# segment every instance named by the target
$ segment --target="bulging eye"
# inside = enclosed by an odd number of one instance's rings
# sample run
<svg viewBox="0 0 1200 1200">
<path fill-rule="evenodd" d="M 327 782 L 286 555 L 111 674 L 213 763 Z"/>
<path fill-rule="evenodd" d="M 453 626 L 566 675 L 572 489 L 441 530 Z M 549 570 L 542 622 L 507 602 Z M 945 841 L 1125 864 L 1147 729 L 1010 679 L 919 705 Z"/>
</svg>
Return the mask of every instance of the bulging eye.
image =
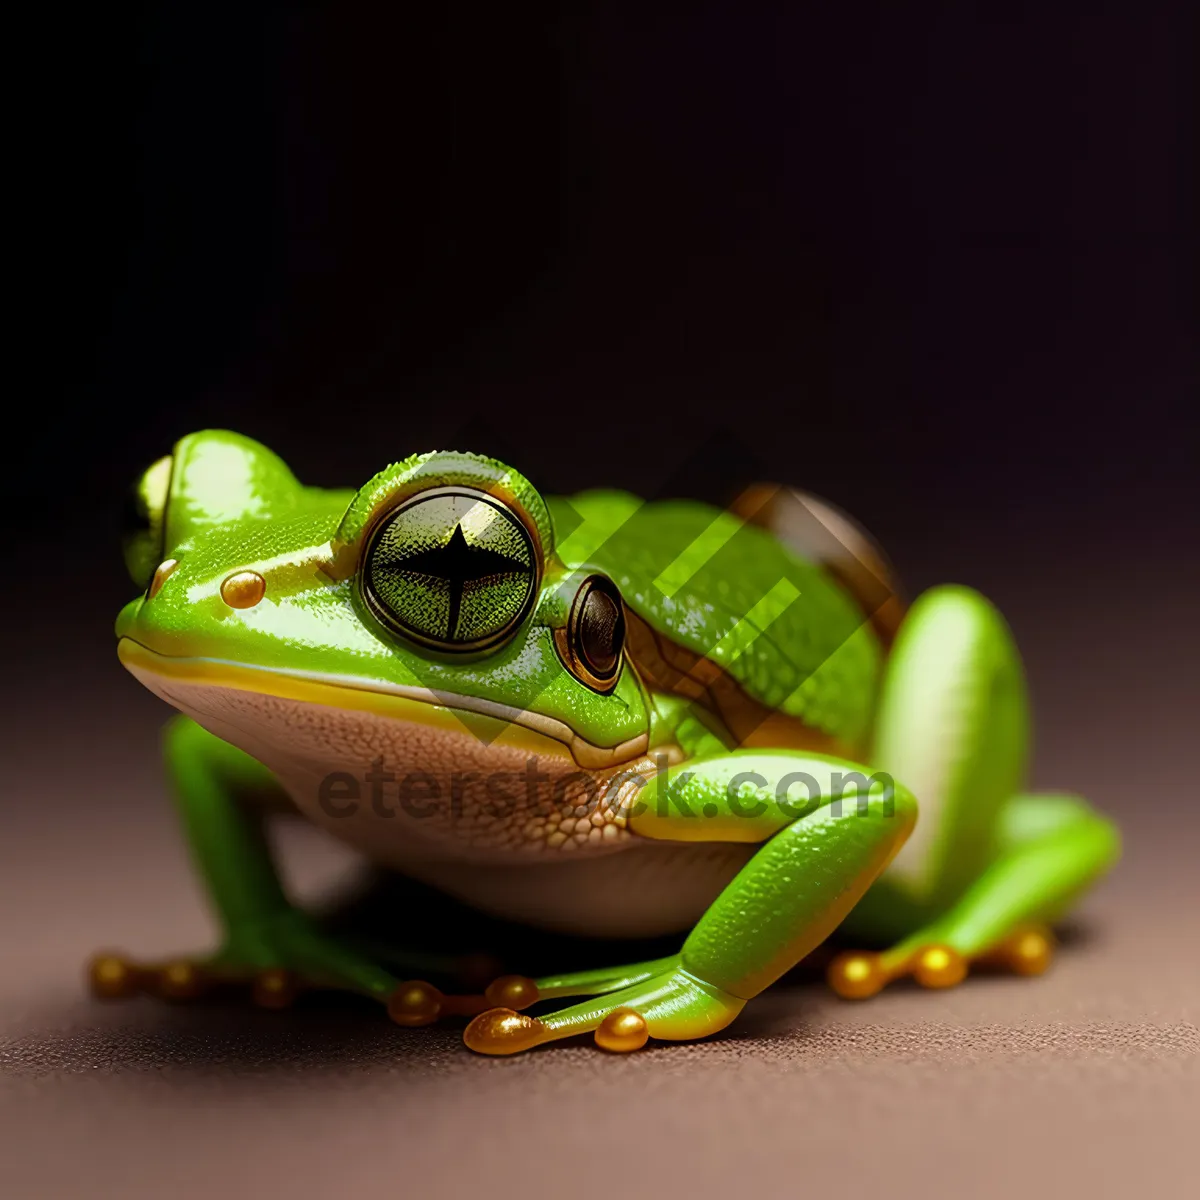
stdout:
<svg viewBox="0 0 1200 1200">
<path fill-rule="evenodd" d="M 165 519 L 172 464 L 172 457 L 166 456 L 157 461 L 142 474 L 128 492 L 122 516 L 121 538 L 124 557 L 130 575 L 139 587 L 147 588 L 164 554 Z"/>
<path fill-rule="evenodd" d="M 593 576 L 585 580 L 576 596 L 568 623 L 568 665 L 581 680 L 598 691 L 610 691 L 615 684 L 619 671 L 625 638 L 625 620 L 621 597 L 614 584 L 604 576 Z"/>
<path fill-rule="evenodd" d="M 402 505 L 381 522 L 367 543 L 361 574 L 362 595 L 371 611 L 390 629 L 417 643 L 446 653 L 491 650 L 512 636 L 528 613 L 537 595 L 540 561 L 534 539 L 516 512 L 495 497 L 467 488 L 443 487 L 426 490 Z"/>
</svg>

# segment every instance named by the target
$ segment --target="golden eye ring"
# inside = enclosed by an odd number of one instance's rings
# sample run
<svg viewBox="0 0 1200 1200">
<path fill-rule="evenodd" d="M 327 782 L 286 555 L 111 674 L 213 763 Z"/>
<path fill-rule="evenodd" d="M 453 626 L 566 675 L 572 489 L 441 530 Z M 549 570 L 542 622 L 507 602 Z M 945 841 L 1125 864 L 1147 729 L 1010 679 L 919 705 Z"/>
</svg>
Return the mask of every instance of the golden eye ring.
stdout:
<svg viewBox="0 0 1200 1200">
<path fill-rule="evenodd" d="M 593 575 L 584 580 L 573 601 L 566 628 L 556 631 L 555 643 L 560 657 L 572 674 L 587 686 L 602 694 L 611 693 L 617 685 L 622 664 L 626 631 L 623 602 L 615 584 L 604 575 Z"/>
</svg>

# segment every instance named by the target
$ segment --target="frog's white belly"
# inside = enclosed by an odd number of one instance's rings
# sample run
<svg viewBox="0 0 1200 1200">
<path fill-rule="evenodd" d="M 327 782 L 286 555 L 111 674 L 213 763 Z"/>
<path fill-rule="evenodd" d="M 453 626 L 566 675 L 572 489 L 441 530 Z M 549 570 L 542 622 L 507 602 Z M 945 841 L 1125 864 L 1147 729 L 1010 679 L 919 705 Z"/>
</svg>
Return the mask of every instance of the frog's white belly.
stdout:
<svg viewBox="0 0 1200 1200">
<path fill-rule="evenodd" d="M 139 672 L 142 682 L 213 733 L 257 758 L 279 778 L 300 813 L 379 865 L 408 874 L 498 917 L 564 932 L 606 936 L 649 936 L 688 928 L 749 858 L 755 847 L 735 844 L 670 844 L 637 837 L 627 829 L 617 788 L 596 787 L 608 781 L 603 773 L 581 771 L 565 746 L 548 741 L 509 745 L 448 719 L 443 708 L 437 722 L 403 721 L 374 713 Z M 633 779 L 653 772 L 653 761 L 641 758 L 624 768 Z M 541 782 L 528 785 L 531 771 Z"/>
<path fill-rule="evenodd" d="M 520 923 L 564 933 L 601 937 L 650 937 L 686 930 L 696 921 L 758 847 L 725 843 L 673 844 L 634 838 L 621 853 L 541 863 L 474 865 L 447 863 L 423 863 L 412 874 L 479 910 Z"/>
</svg>

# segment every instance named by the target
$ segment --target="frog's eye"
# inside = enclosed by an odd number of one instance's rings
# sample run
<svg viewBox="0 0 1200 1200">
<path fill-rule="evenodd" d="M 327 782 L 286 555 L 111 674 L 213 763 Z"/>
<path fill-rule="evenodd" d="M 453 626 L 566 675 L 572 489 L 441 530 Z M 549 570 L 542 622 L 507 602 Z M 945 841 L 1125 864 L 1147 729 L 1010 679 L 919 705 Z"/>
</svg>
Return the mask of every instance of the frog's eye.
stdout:
<svg viewBox="0 0 1200 1200">
<path fill-rule="evenodd" d="M 171 456 L 165 456 L 157 461 L 141 475 L 127 494 L 122 516 L 122 547 L 127 568 L 135 583 L 144 589 L 149 585 L 164 553 L 165 516 L 173 461 Z"/>
<path fill-rule="evenodd" d="M 625 618 L 621 597 L 615 585 L 606 576 L 594 575 L 585 580 L 575 597 L 568 620 L 564 658 L 567 666 L 582 682 L 601 692 L 610 692 L 617 682 L 625 639 Z"/>
<path fill-rule="evenodd" d="M 529 612 L 537 593 L 541 564 L 534 536 L 517 511 L 492 495 L 464 487 L 440 487 L 421 492 L 396 508 L 375 526 L 366 543 L 360 575 L 362 596 L 369 610 L 388 628 L 423 645 L 449 652 L 472 652 L 493 648 L 510 636 Z"/>
</svg>

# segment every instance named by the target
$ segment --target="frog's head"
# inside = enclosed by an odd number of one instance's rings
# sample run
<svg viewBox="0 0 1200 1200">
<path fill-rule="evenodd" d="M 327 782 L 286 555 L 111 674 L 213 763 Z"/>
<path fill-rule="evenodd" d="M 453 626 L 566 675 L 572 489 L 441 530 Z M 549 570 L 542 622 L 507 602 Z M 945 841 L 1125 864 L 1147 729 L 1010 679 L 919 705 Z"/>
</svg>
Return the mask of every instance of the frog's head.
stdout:
<svg viewBox="0 0 1200 1200">
<path fill-rule="evenodd" d="M 372 769 L 390 776 L 392 808 L 416 775 L 422 803 L 474 771 L 439 825 L 473 822 L 466 793 L 485 784 L 493 807 L 504 806 L 500 776 L 604 777 L 644 761 L 650 722 L 645 694 L 623 651 L 625 624 L 620 596 L 606 576 L 586 569 L 567 569 L 555 555 L 554 531 L 545 502 L 524 476 L 494 460 L 461 452 L 416 455 L 382 470 L 354 494 L 302 487 L 279 458 L 258 443 L 231 433 L 211 431 L 188 436 L 143 474 L 134 490 L 125 561 L 144 594 L 123 609 L 116 624 L 122 661 L 146 685 L 223 739 L 242 748 L 276 772 L 299 805 L 322 821 L 356 792 L 368 796 Z M 561 789 L 548 805 L 560 815 L 542 820 L 527 793 L 486 840 L 526 838 L 541 845 L 566 829 L 561 813 L 578 810 L 578 787 Z M 489 823 L 482 815 L 471 827 L 474 840 Z M 544 810 L 554 787 L 536 803 Z"/>
</svg>

